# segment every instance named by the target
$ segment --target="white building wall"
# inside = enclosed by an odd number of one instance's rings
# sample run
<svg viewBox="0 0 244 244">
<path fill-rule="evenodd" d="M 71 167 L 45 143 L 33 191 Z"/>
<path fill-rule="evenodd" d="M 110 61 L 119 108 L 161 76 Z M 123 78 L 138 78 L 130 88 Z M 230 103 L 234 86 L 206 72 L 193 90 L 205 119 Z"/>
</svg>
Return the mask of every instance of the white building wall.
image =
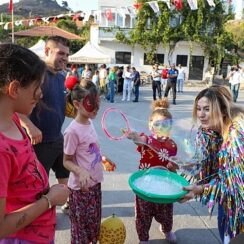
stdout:
<svg viewBox="0 0 244 244">
<path fill-rule="evenodd" d="M 244 0 L 235 0 L 235 18 L 236 20 L 240 20 L 244 18 Z"/>
</svg>

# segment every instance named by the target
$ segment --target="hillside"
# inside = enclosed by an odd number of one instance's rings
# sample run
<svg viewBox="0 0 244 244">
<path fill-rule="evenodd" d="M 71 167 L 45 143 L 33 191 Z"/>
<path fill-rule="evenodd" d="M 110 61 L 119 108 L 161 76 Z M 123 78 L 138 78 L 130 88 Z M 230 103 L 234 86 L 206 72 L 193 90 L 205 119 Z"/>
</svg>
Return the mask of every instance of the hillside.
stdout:
<svg viewBox="0 0 244 244">
<path fill-rule="evenodd" d="M 26 17 L 30 17 L 41 16 L 39 17 L 57 15 L 63 13 L 65 13 L 69 11 L 68 9 L 61 6 L 55 1 L 57 0 L 20 0 L 19 2 L 15 3 L 14 4 L 14 11 L 15 15 Z M 8 4 L 9 3 L 0 5 L 0 13 L 7 13 L 9 12 L 8 8 Z"/>
</svg>

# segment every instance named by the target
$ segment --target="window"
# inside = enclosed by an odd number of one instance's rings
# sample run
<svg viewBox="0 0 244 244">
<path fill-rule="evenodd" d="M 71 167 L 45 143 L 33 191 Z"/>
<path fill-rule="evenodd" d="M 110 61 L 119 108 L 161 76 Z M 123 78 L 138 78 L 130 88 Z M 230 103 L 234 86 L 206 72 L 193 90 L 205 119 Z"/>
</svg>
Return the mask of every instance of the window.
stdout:
<svg viewBox="0 0 244 244">
<path fill-rule="evenodd" d="M 176 65 L 177 67 L 180 63 L 181 65 L 182 66 L 187 66 L 188 56 L 186 55 L 177 55 Z"/>
<path fill-rule="evenodd" d="M 147 55 L 148 54 L 144 53 L 144 65 L 153 65 L 154 63 L 163 64 L 164 64 L 164 54 L 154 54 L 153 62 L 152 63 L 148 62 L 146 58 L 147 58 Z"/>
<path fill-rule="evenodd" d="M 131 52 L 115 52 L 116 65 L 117 64 L 131 64 Z"/>
</svg>

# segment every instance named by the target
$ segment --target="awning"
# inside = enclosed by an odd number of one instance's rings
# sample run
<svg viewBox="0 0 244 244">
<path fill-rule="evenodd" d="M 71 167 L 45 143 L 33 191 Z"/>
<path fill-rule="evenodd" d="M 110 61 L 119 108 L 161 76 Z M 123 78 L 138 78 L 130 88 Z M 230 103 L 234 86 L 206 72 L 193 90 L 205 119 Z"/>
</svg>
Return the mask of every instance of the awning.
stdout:
<svg viewBox="0 0 244 244">
<path fill-rule="evenodd" d="M 84 40 L 84 38 L 82 38 L 79 36 L 70 32 L 64 30 L 55 26 L 38 26 L 26 30 L 22 30 L 14 33 L 14 34 L 16 37 L 31 36 L 41 36 L 39 37 L 46 36 L 61 36 L 67 39 L 72 40 Z"/>
<path fill-rule="evenodd" d="M 43 59 L 45 56 L 45 41 L 41 39 L 35 44 L 35 45 L 29 48 L 29 50 L 33 51 L 33 52 L 39 56 L 39 57 Z"/>
<path fill-rule="evenodd" d="M 107 64 L 111 63 L 111 57 L 103 52 L 99 47 L 92 44 L 90 43 L 92 42 L 87 42 L 79 51 L 74 54 L 69 56 L 69 62 L 72 63 L 82 63 L 99 64 L 103 64 L 103 63 Z"/>
</svg>

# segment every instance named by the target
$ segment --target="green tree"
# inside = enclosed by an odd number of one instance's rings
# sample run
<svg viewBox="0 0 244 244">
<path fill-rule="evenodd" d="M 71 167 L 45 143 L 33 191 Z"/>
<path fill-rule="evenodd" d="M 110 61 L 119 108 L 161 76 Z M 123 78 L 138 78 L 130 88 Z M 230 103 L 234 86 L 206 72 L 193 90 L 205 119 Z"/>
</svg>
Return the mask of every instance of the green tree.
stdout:
<svg viewBox="0 0 244 244">
<path fill-rule="evenodd" d="M 244 50 L 244 20 L 240 20 L 242 21 L 228 21 L 225 25 L 225 29 L 230 36 L 231 41 L 227 47 L 228 51 L 229 49 L 235 57 L 235 63 L 239 63 L 240 58 L 244 59 L 244 54 L 243 56 Z"/>
<path fill-rule="evenodd" d="M 191 10 L 186 0 L 183 0 L 183 8 L 180 12 L 175 9 L 169 10 L 165 2 L 158 2 L 160 10 L 160 14 L 156 15 L 148 4 L 146 0 L 138 0 L 137 2 L 143 3 L 137 15 L 135 28 L 126 36 L 122 31 L 118 31 L 116 37 L 119 40 L 132 46 L 138 44 L 143 48 L 148 51 L 147 56 L 148 61 L 152 63 L 154 62 L 153 57 L 159 45 L 163 45 L 164 46 L 169 45 L 169 59 L 173 52 L 177 42 L 183 40 L 200 43 L 210 58 L 210 61 L 217 67 L 219 66 L 224 55 L 225 46 L 225 42 L 228 35 L 223 28 L 227 20 L 231 18 L 231 14 L 225 14 L 221 0 L 215 0 L 216 7 L 214 8 L 209 6 L 206 0 L 198 0 L 198 10 Z"/>
</svg>

